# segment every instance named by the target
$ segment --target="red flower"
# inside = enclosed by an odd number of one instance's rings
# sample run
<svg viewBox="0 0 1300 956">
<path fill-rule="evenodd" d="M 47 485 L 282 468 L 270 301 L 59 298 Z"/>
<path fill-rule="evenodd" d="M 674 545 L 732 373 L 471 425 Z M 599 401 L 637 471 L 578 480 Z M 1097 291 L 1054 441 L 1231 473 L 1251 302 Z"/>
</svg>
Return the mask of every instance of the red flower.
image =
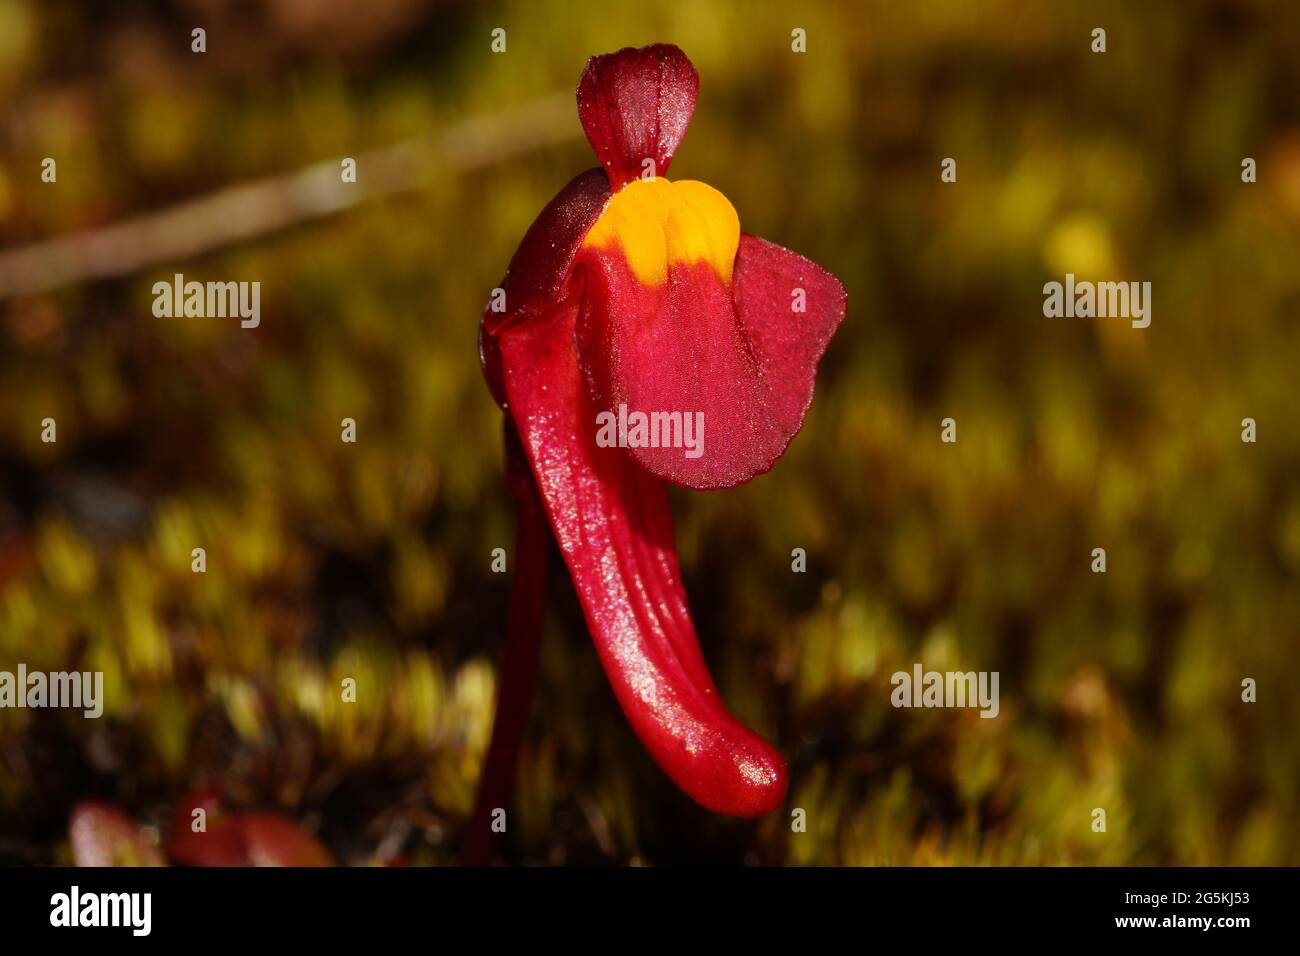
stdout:
<svg viewBox="0 0 1300 956">
<path fill-rule="evenodd" d="M 740 232 L 737 214 L 724 195 L 704 183 L 663 179 L 693 114 L 699 76 L 677 47 L 657 45 L 592 58 L 578 84 L 578 110 L 588 138 L 603 167 L 580 174 L 546 207 L 524 237 L 503 281 L 505 309 L 489 305 L 480 332 L 480 353 L 491 390 L 507 413 L 512 492 L 521 502 L 520 534 L 499 710 L 481 793 L 507 780 L 535 661 L 545 535 L 537 531 L 543 513 L 569 569 L 605 671 L 634 731 L 676 784 L 707 809 L 748 818 L 767 813 L 782 803 L 788 781 L 778 752 L 728 713 L 709 674 L 690 618 L 677 560 L 664 481 L 704 490 L 734 486 L 770 469 L 798 431 L 812 398 L 816 366 L 845 311 L 844 289 L 832 274 L 792 252 Z"/>
</svg>

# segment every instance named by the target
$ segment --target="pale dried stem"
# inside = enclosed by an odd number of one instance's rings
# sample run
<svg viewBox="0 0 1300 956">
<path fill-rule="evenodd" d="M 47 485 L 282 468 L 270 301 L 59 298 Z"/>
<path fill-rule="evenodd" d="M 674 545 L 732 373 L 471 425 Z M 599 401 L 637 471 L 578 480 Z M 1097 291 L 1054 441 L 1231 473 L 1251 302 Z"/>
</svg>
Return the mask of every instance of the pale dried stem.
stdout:
<svg viewBox="0 0 1300 956">
<path fill-rule="evenodd" d="M 341 156 L 294 172 L 245 183 L 95 230 L 68 235 L 0 252 L 0 300 L 34 294 L 81 282 L 130 275 L 160 263 L 177 262 L 346 210 L 366 201 L 418 189 L 432 177 L 476 169 L 581 136 L 571 94 L 556 94 L 519 107 L 460 122 L 427 139 L 413 140 L 356 155 L 358 174 L 356 183 L 343 183 L 340 174 Z"/>
</svg>

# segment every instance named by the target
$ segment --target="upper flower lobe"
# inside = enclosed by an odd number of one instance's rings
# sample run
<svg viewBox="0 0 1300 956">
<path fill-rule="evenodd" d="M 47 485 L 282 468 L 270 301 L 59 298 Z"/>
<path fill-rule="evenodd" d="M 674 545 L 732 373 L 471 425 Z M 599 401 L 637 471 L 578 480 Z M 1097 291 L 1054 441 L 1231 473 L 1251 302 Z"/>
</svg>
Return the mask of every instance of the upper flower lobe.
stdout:
<svg viewBox="0 0 1300 956">
<path fill-rule="evenodd" d="M 594 151 L 606 170 L 611 187 L 615 192 L 637 177 L 665 175 L 694 113 L 699 76 L 685 54 L 675 46 L 658 44 L 639 49 L 627 48 L 616 53 L 590 58 L 578 85 L 577 96 L 580 119 Z"/>
</svg>

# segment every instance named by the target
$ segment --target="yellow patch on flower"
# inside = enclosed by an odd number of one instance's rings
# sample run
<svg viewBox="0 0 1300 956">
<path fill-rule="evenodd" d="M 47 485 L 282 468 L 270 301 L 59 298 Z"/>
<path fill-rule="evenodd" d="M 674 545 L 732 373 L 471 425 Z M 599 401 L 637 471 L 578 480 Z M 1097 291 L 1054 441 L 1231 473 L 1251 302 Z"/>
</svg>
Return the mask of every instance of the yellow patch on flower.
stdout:
<svg viewBox="0 0 1300 956">
<path fill-rule="evenodd" d="M 739 240 L 739 220 L 734 208 L 722 193 L 698 180 L 672 182 L 662 178 L 634 180 L 613 196 L 584 239 L 583 246 L 600 250 L 621 249 L 635 278 L 645 285 L 655 286 L 666 282 L 669 265 L 707 262 L 724 282 L 730 283 Z"/>
</svg>

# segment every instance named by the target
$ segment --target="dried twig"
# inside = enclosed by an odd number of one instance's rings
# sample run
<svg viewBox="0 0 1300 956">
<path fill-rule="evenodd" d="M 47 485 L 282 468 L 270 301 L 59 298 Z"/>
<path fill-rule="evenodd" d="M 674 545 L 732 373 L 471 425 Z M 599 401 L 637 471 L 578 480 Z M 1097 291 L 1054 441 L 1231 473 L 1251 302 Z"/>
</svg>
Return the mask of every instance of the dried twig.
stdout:
<svg viewBox="0 0 1300 956">
<path fill-rule="evenodd" d="M 178 261 L 344 210 L 367 200 L 416 189 L 433 174 L 466 171 L 580 136 L 580 127 L 574 122 L 572 94 L 556 94 L 524 106 L 457 123 L 431 138 L 406 142 L 357 155 L 358 182 L 342 183 L 339 158 L 321 162 L 301 170 L 242 184 L 103 228 L 44 241 L 0 253 L 0 299 L 37 293 L 78 282 L 128 275 L 161 262 Z"/>
</svg>

